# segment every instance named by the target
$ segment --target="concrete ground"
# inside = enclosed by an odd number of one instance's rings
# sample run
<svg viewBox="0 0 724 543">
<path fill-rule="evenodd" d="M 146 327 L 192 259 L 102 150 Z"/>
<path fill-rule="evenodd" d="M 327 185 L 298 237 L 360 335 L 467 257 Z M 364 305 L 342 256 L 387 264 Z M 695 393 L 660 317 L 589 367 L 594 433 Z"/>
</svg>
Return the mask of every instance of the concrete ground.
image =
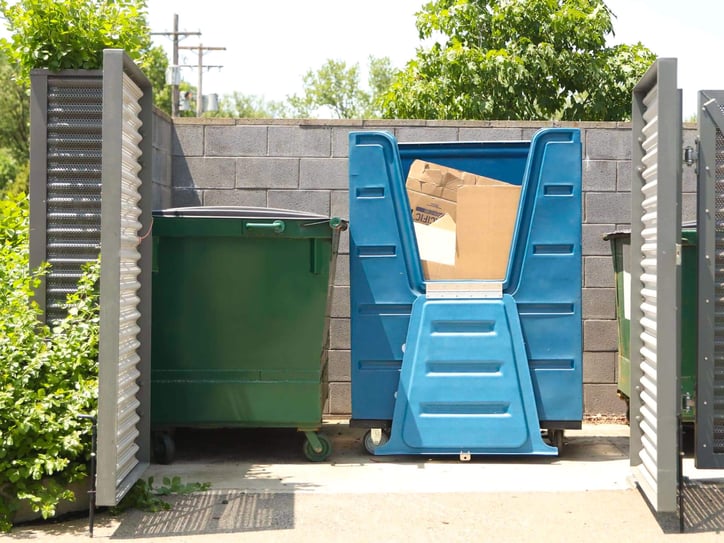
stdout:
<svg viewBox="0 0 724 543">
<path fill-rule="evenodd" d="M 146 473 L 158 483 L 163 477 L 180 476 L 183 482 L 210 482 L 210 491 L 171 497 L 172 510 L 151 514 L 133 510 L 114 518 L 104 511 L 96 516 L 95 535 L 96 540 L 167 542 L 232 542 L 312 541 L 377 542 L 471 541 L 480 542 L 535 541 L 552 538 L 567 541 L 724 541 L 724 471 L 697 471 L 688 457 L 685 461 L 686 487 L 684 505 L 685 534 L 672 533 L 661 526 L 630 477 L 628 457 L 628 426 L 613 424 L 585 424 L 582 430 L 568 432 L 563 457 L 475 457 L 468 463 L 452 457 L 370 457 L 362 447 L 363 430 L 349 428 L 344 421 L 329 421 L 322 430 L 332 441 L 334 450 L 326 463 L 309 463 L 302 455 L 303 436 L 289 430 L 183 430 L 176 435 L 177 459 L 171 466 L 152 465 Z M 68 542 L 89 537 L 87 517 L 64 522 L 20 526 L 4 537 L 16 541 Z"/>
</svg>

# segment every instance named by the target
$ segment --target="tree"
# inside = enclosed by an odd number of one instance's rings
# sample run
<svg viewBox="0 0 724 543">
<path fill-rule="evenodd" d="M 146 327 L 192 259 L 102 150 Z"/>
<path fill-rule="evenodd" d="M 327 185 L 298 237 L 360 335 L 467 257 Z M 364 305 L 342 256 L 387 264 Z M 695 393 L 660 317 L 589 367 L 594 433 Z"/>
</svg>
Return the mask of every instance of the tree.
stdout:
<svg viewBox="0 0 724 543">
<path fill-rule="evenodd" d="M 27 160 L 29 153 L 29 90 L 27 85 L 17 81 L 15 68 L 8 62 L 7 57 L 0 52 L 0 83 L 4 91 L 0 94 L 0 149 L 6 149 L 15 161 L 20 162 Z"/>
<path fill-rule="evenodd" d="M 460 119 L 513 119 L 620 120 L 630 117 L 631 89 L 656 57 L 643 44 L 606 46 L 606 35 L 613 34 L 612 13 L 602 0 L 431 0 L 417 15 L 417 27 L 421 40 L 437 40 L 428 48 L 418 48 L 416 56 L 395 79 L 390 90 L 383 98 L 383 116 L 390 118 Z"/>
<path fill-rule="evenodd" d="M 288 111 L 286 106 L 283 102 L 267 101 L 261 97 L 254 95 L 246 95 L 239 92 L 234 92 L 229 95 L 223 95 L 220 100 L 219 106 L 219 110 L 214 112 L 206 112 L 203 116 L 212 117 L 243 118 L 283 118 L 288 117 Z"/>
<path fill-rule="evenodd" d="M 142 54 L 138 62 L 140 67 L 151 83 L 153 90 L 153 101 L 156 106 L 170 115 L 171 113 L 171 93 L 170 86 L 166 84 L 166 72 L 169 64 L 168 59 L 162 46 L 156 46 L 150 48 Z"/>
<path fill-rule="evenodd" d="M 0 13 L 6 20 L 6 24 L 11 36 L 0 40 L 0 47 L 15 72 L 15 76 L 20 85 L 27 87 L 30 70 L 37 68 L 46 68 L 52 71 L 67 69 L 98 69 L 102 67 L 104 48 L 120 48 L 139 64 L 151 82 L 159 104 L 163 108 L 168 100 L 170 112 L 170 98 L 166 97 L 165 71 L 169 63 L 160 47 L 152 48 L 150 33 L 146 18 L 146 0 L 0 0 Z"/>
<path fill-rule="evenodd" d="M 370 57 L 369 83 L 370 93 L 360 88 L 359 64 L 348 66 L 345 61 L 328 59 L 317 71 L 309 70 L 304 76 L 304 96 L 294 95 L 288 98 L 289 103 L 299 117 L 310 117 L 320 108 L 329 108 L 337 118 L 372 118 L 380 116 L 379 97 L 388 90 L 392 80 L 393 72 L 388 57 L 378 58 Z"/>
</svg>

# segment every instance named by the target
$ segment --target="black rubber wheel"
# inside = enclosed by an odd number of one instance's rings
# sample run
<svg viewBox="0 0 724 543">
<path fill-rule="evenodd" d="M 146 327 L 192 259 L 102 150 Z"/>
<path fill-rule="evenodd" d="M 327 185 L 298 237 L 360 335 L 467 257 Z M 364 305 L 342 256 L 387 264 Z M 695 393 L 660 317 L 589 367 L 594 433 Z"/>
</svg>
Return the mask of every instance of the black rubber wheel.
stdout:
<svg viewBox="0 0 724 543">
<path fill-rule="evenodd" d="M 554 429 L 548 431 L 548 438 L 552 446 L 556 447 L 558 452 L 558 456 L 562 456 L 564 445 L 564 430 L 560 429 Z"/>
<path fill-rule="evenodd" d="M 363 442 L 365 450 L 371 455 L 374 455 L 376 448 L 386 443 L 389 439 L 389 434 L 386 430 L 382 430 L 380 441 L 378 444 L 375 444 L 372 438 L 372 429 L 368 429 L 364 435 Z"/>
<path fill-rule="evenodd" d="M 168 464 L 172 463 L 175 457 L 175 444 L 173 439 L 169 433 L 165 432 L 160 432 L 155 435 L 153 441 L 153 452 L 155 461 L 160 464 Z"/>
<path fill-rule="evenodd" d="M 315 451 L 312 445 L 308 439 L 304 441 L 303 451 L 306 458 L 313 462 L 320 462 L 326 460 L 332 451 L 332 445 L 328 438 L 320 434 L 316 435 L 322 446 L 322 451 Z"/>
</svg>

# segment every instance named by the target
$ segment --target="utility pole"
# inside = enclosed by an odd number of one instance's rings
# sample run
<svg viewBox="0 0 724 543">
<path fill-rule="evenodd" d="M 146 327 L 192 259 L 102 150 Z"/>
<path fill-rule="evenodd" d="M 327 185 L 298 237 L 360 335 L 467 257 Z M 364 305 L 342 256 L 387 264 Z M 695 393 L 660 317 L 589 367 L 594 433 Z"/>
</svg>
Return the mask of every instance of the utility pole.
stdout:
<svg viewBox="0 0 724 543">
<path fill-rule="evenodd" d="M 179 87 L 178 83 L 179 77 L 179 61 L 178 56 L 179 44 L 179 36 L 187 37 L 193 35 L 200 36 L 202 32 L 179 32 L 178 27 L 178 14 L 174 14 L 174 21 L 173 32 L 152 32 L 151 35 L 158 35 L 171 36 L 173 41 L 172 60 L 172 117 L 178 116 L 179 110 Z"/>
<path fill-rule="evenodd" d="M 197 97 L 196 106 L 196 113 L 197 117 L 201 117 L 203 110 L 203 92 L 202 88 L 203 78 L 203 68 L 221 68 L 224 66 L 218 65 L 203 65 L 203 56 L 205 51 L 226 50 L 226 47 L 210 47 L 199 44 L 198 46 L 178 47 L 181 49 L 196 50 L 198 53 L 197 67 L 198 71 Z M 185 65 L 182 67 L 195 67 L 192 65 Z"/>
</svg>

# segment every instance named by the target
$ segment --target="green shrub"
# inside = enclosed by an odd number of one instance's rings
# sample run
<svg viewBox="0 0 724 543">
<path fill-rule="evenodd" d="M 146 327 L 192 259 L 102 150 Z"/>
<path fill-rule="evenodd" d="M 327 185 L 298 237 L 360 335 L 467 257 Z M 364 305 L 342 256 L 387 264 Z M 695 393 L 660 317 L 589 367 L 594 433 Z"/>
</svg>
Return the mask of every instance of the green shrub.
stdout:
<svg viewBox="0 0 724 543">
<path fill-rule="evenodd" d="M 80 414 L 95 414 L 97 403 L 97 364 L 99 319 L 97 282 L 100 272 L 99 260 L 90 264 L 79 283 L 77 292 L 67 297 L 68 316 L 51 328 L 38 321 L 39 308 L 32 295 L 47 267 L 31 270 L 29 266 L 29 219 L 27 198 L 22 195 L 0 201 L 0 530 L 10 530 L 13 515 L 22 501 L 27 501 L 33 510 L 47 517 L 52 516 L 59 501 L 75 498 L 67 485 L 86 476 L 90 450 L 90 429 L 88 420 L 79 418 Z"/>
<path fill-rule="evenodd" d="M 103 48 L 123 48 L 131 58 L 136 59 L 150 47 L 150 38 L 146 18 L 146 0 L 20 0 L 16 1 L 0 0 L 0 13 L 6 20 L 11 39 L 2 39 L 3 48 L 11 62 L 19 66 L 21 80 L 26 79 L 32 68 L 47 68 L 54 72 L 66 69 L 97 69 L 102 67 Z"/>
</svg>

